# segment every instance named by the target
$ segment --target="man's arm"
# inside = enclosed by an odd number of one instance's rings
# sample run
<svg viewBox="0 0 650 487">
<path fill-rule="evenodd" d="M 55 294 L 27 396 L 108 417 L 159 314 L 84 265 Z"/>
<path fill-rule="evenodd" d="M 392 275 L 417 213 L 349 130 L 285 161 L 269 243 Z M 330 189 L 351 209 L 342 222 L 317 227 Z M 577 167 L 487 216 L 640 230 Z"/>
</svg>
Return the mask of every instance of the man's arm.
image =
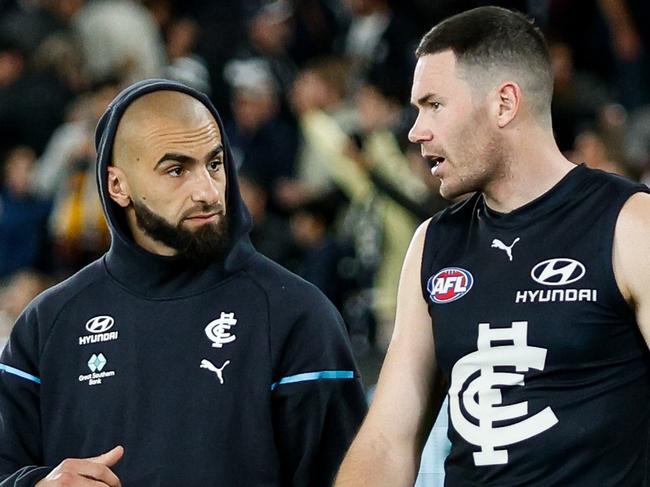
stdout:
<svg viewBox="0 0 650 487">
<path fill-rule="evenodd" d="M 335 307 L 314 286 L 292 278 L 292 281 L 276 282 L 270 321 L 276 325 L 271 339 L 275 365 L 272 372 L 271 399 L 273 425 L 282 478 L 282 485 L 288 487 L 331 487 L 338 468 L 367 411 L 365 395 L 353 356 L 344 322 Z"/>
<path fill-rule="evenodd" d="M 81 459 L 65 459 L 55 468 L 43 465 L 40 402 L 41 380 L 38 363 L 38 325 L 35 308 L 31 307 L 19 317 L 12 333 L 9 342 L 0 356 L 0 487 L 52 487 L 63 486 L 74 487 L 97 486 L 120 487 L 120 482 L 110 468 L 119 461 L 123 454 L 123 448 L 119 446 L 104 454 L 93 458 Z"/>
<path fill-rule="evenodd" d="M 650 194 L 644 193 L 637 193 L 626 202 L 618 218 L 615 231 L 613 256 L 614 270 L 618 286 L 627 302 L 631 305 L 635 313 L 638 324 L 647 344 L 650 348 Z"/>
<path fill-rule="evenodd" d="M 388 487 L 413 486 L 419 466 L 421 453 L 429 431 L 442 402 L 444 394 L 441 377 L 437 370 L 431 322 L 421 290 L 420 271 L 427 221 L 418 228 L 407 252 L 400 279 L 395 327 L 370 410 L 342 465 L 337 478 L 336 487 L 362 486 L 367 487 Z"/>
</svg>

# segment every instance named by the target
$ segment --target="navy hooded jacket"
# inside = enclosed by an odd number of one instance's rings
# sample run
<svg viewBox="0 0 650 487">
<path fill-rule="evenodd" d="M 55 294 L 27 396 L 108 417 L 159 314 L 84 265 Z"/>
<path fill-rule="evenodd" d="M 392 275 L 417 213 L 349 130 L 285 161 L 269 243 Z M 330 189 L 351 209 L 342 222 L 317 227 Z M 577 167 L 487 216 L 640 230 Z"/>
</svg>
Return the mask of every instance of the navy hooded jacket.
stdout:
<svg viewBox="0 0 650 487">
<path fill-rule="evenodd" d="M 337 311 L 317 289 L 254 251 L 248 237 L 252 222 L 239 194 L 235 168 L 220 118 L 207 97 L 183 85 L 165 80 L 147 80 L 129 87 L 116 97 L 99 122 L 96 135 L 99 189 L 113 240 L 108 253 L 64 282 L 38 296 L 19 318 L 0 360 L 0 487 L 33 485 L 66 458 L 90 458 L 123 444 L 126 454 L 113 469 L 124 486 L 223 487 L 330 486 L 340 462 L 366 411 L 364 396 L 343 323 Z M 155 256 L 134 243 L 126 225 L 123 210 L 108 197 L 107 177 L 117 125 L 127 106 L 135 99 L 156 90 L 180 91 L 198 99 L 212 112 L 222 132 L 228 187 L 226 201 L 231 235 L 225 259 L 199 268 L 178 257 Z"/>
</svg>

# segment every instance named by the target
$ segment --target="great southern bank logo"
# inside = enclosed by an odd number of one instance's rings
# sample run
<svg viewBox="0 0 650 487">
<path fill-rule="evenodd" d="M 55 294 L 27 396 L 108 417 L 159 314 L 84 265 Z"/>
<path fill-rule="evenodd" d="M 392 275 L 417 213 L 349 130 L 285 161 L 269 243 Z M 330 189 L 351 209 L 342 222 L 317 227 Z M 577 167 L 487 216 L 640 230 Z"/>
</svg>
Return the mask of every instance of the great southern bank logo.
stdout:
<svg viewBox="0 0 650 487">
<path fill-rule="evenodd" d="M 465 269 L 453 267 L 449 267 L 441 270 L 430 278 L 427 283 L 427 290 L 432 301 L 439 304 L 444 304 L 452 302 L 462 297 L 469 292 L 473 285 L 474 279 L 471 273 Z"/>
<path fill-rule="evenodd" d="M 87 361 L 87 366 L 90 371 L 90 374 L 80 374 L 78 380 L 82 383 L 86 383 L 90 386 L 101 385 L 105 380 L 116 376 L 115 370 L 105 370 L 108 362 L 106 356 L 102 353 L 97 354 L 93 353 Z"/>
</svg>

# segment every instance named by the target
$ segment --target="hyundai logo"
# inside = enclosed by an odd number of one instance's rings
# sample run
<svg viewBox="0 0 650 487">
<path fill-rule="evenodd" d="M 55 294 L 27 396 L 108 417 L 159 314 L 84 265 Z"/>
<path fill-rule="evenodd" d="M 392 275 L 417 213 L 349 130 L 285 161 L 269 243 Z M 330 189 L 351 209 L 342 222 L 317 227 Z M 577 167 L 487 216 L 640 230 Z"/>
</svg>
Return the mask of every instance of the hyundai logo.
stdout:
<svg viewBox="0 0 650 487">
<path fill-rule="evenodd" d="M 114 319 L 109 316 L 97 316 L 92 318 L 86 323 L 85 327 L 89 332 L 94 333 L 103 333 L 107 331 L 113 327 L 114 323 Z"/>
<path fill-rule="evenodd" d="M 575 260 L 567 258 L 554 258 L 539 263 L 532 269 L 531 274 L 532 279 L 541 284 L 553 286 L 557 286 L 569 284 L 580 280 L 585 274 L 586 270 L 583 264 Z"/>
</svg>

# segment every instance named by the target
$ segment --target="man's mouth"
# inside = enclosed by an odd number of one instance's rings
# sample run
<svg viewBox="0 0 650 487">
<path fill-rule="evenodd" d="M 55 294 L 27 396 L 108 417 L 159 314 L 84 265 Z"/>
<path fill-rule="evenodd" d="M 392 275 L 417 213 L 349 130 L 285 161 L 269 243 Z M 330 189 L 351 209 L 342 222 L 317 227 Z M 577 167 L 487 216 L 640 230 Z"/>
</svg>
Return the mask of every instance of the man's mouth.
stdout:
<svg viewBox="0 0 650 487">
<path fill-rule="evenodd" d="M 435 173 L 441 164 L 445 161 L 445 157 L 434 155 L 425 155 L 425 158 L 429 165 L 432 173 L 433 174 L 435 175 Z"/>
<path fill-rule="evenodd" d="M 220 214 L 221 213 L 215 212 L 213 213 L 198 214 L 186 217 L 184 220 L 197 223 L 209 223 L 217 220 Z"/>
</svg>

